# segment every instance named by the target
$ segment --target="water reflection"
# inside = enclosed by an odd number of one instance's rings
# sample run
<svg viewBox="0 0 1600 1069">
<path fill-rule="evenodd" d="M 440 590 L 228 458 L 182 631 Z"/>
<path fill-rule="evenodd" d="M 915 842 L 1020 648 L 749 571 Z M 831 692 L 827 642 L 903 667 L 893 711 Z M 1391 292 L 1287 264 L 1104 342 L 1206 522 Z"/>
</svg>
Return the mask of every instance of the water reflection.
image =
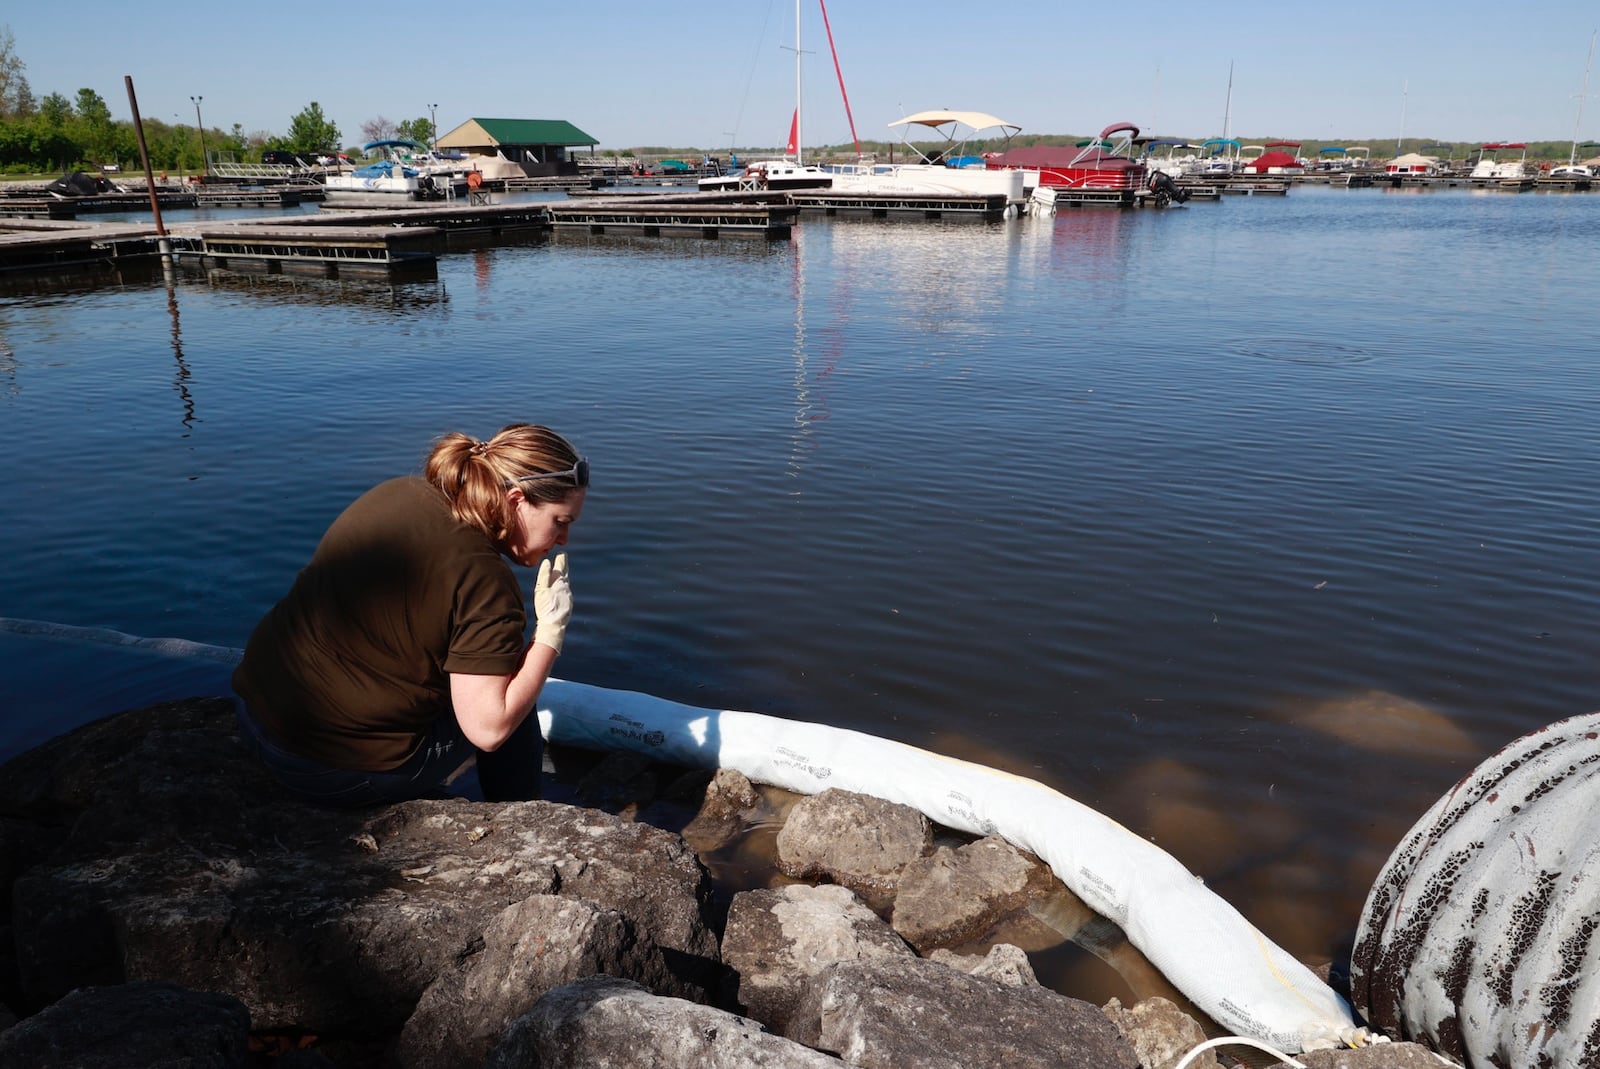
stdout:
<svg viewBox="0 0 1600 1069">
<path fill-rule="evenodd" d="M 448 290 L 436 280 L 397 281 L 392 279 L 348 277 L 331 278 L 305 275 L 245 272 L 221 268 L 205 268 L 200 276 L 207 288 L 247 295 L 269 305 L 334 307 L 359 306 L 389 311 L 412 312 L 435 310 L 449 302 Z"/>
<path fill-rule="evenodd" d="M 6 393 L 13 397 L 17 396 L 22 390 L 17 378 L 18 365 L 15 356 L 4 335 L 0 333 L 0 376 L 3 376 L 6 383 Z"/>
<path fill-rule="evenodd" d="M 171 324 L 170 330 L 171 346 L 176 366 L 174 386 L 180 397 L 184 412 L 182 421 L 185 431 L 183 437 L 187 437 L 195 421 L 195 407 L 193 398 L 189 390 L 190 370 L 184 358 L 180 317 L 175 285 L 169 270 L 166 281 L 167 306 Z"/>
<path fill-rule="evenodd" d="M 787 472 L 792 478 L 800 474 L 805 455 L 817 447 L 814 437 L 818 424 L 830 418 L 826 396 L 819 387 L 819 381 L 831 377 L 841 353 L 835 331 L 821 371 L 814 376 L 808 365 L 809 360 L 806 315 L 805 231 L 797 226 L 792 234 L 792 290 L 794 302 L 793 385 L 795 400 L 794 424 Z"/>
</svg>

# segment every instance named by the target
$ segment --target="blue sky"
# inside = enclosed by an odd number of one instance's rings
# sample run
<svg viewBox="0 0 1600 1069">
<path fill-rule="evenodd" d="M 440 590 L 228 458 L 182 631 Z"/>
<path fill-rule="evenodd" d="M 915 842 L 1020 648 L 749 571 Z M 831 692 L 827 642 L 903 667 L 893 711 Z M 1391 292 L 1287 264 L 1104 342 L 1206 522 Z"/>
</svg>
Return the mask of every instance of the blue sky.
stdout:
<svg viewBox="0 0 1600 1069">
<path fill-rule="evenodd" d="M 979 4 L 950 0 L 832 0 L 827 9 L 859 135 L 892 139 L 887 123 L 910 112 L 940 107 L 989 112 L 1035 133 L 1084 134 L 1127 120 L 1152 133 L 1196 139 L 1227 132 L 1249 139 L 1283 137 L 1371 144 L 1378 157 L 1402 135 L 1450 142 L 1572 139 L 1599 2 L 1348 2 L 1105 3 Z M 153 5 L 81 0 L 72 5 L 20 4 L 0 8 L 36 96 L 93 87 L 122 119 L 130 115 L 123 77 L 131 74 L 144 116 L 193 124 L 197 94 L 206 126 L 283 134 L 292 116 L 315 99 L 352 145 L 367 120 L 426 117 L 434 104 L 443 132 L 471 117 L 559 118 L 571 121 L 607 148 L 781 146 L 795 97 L 794 0 L 700 0 L 694 3 L 616 1 L 607 5 L 366 2 Z M 801 0 L 804 145 L 849 143 L 851 134 L 816 0 Z M 1600 78 L 1590 77 L 1579 140 L 1600 139 Z"/>
</svg>

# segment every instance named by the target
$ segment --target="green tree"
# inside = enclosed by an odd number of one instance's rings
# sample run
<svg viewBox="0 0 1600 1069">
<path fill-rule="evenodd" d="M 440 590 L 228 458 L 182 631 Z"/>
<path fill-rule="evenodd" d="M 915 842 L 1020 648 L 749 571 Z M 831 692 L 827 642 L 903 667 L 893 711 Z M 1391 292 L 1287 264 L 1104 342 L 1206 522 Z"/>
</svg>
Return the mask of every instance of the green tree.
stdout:
<svg viewBox="0 0 1600 1069">
<path fill-rule="evenodd" d="M 92 88 L 80 88 L 77 94 L 76 115 L 79 120 L 88 123 L 109 125 L 111 121 L 110 109 L 104 99 Z"/>
<path fill-rule="evenodd" d="M 112 121 L 110 110 L 104 99 L 92 88 L 80 88 L 77 95 L 74 137 L 83 147 L 87 160 L 97 165 L 119 160 L 122 156 L 119 132 Z"/>
<path fill-rule="evenodd" d="M 338 127 L 325 117 L 318 102 L 314 101 L 291 119 L 288 135 L 284 140 L 284 148 L 298 153 L 337 149 L 341 137 Z"/>
<path fill-rule="evenodd" d="M 424 145 L 432 145 L 434 132 L 432 123 L 425 116 L 415 119 L 401 121 L 396 128 L 396 137 L 411 140 Z"/>
<path fill-rule="evenodd" d="M 50 127 L 57 128 L 64 127 L 73 115 L 71 102 L 60 93 L 50 93 L 40 103 L 38 113 L 40 118 Z"/>
</svg>

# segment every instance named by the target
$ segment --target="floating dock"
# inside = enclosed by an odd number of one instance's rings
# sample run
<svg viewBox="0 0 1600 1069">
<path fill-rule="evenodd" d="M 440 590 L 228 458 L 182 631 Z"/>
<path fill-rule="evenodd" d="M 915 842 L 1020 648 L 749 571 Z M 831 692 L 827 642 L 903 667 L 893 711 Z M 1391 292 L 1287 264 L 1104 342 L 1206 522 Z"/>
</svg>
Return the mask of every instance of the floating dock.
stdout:
<svg viewBox="0 0 1600 1069">
<path fill-rule="evenodd" d="M 434 227 L 356 227 L 235 225 L 228 227 L 196 227 L 174 234 L 174 250 L 199 257 L 205 266 L 270 272 L 301 271 L 335 278 L 347 273 L 371 275 L 433 265 L 444 246 L 443 233 Z"/>
<path fill-rule="evenodd" d="M 827 190 L 801 190 L 787 193 L 787 200 L 800 211 L 831 216 L 861 216 L 886 219 L 896 217 L 930 220 L 968 219 L 996 221 L 1007 217 L 1008 200 L 1005 194 L 880 194 L 835 192 Z"/>
<path fill-rule="evenodd" d="M 800 209 L 794 205 L 771 204 L 708 203 L 651 196 L 635 200 L 591 199 L 548 203 L 543 206 L 549 214 L 550 225 L 557 230 L 581 229 L 591 234 L 620 234 L 650 236 L 749 237 L 770 240 L 786 240 L 791 236 L 793 222 Z"/>
</svg>

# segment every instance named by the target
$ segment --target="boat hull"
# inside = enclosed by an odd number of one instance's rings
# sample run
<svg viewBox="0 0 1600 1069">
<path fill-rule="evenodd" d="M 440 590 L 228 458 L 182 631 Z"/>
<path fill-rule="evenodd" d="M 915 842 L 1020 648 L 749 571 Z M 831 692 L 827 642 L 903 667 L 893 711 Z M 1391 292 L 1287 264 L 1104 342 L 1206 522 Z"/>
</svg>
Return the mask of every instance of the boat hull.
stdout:
<svg viewBox="0 0 1600 1069">
<path fill-rule="evenodd" d="M 1019 170 L 989 170 L 981 168 L 956 168 L 912 164 L 870 168 L 831 168 L 833 190 L 837 192 L 885 195 L 1005 195 L 1009 203 L 1019 203 L 1026 199 L 1024 176 Z"/>
</svg>

